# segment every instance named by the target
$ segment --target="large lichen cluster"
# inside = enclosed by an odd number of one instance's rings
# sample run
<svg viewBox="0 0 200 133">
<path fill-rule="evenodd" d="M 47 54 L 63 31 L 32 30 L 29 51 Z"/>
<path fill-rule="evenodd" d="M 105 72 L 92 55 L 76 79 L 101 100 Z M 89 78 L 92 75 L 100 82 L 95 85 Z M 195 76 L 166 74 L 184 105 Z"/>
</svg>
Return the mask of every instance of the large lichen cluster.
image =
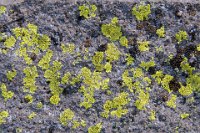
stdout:
<svg viewBox="0 0 200 133">
<path fill-rule="evenodd" d="M 148 19 L 148 17 L 151 12 L 151 8 L 150 4 L 145 5 L 143 4 L 139 4 L 141 5 L 137 5 L 132 8 L 132 14 L 135 16 L 137 20 L 142 21 Z"/>
<path fill-rule="evenodd" d="M 126 105 L 129 103 L 130 99 L 129 97 L 128 99 L 129 94 L 125 92 L 123 92 L 121 93 L 112 100 L 108 100 L 104 103 L 103 108 L 104 106 L 104 112 L 101 113 L 101 116 L 107 118 L 111 115 L 111 116 L 115 116 L 119 118 L 123 115 L 127 114 L 128 113 L 128 109 L 125 108 L 125 104 Z"/>
<path fill-rule="evenodd" d="M 97 16 L 96 15 L 96 11 L 97 9 L 96 5 L 92 4 L 93 5 L 89 4 L 86 4 L 88 5 L 84 4 L 80 6 L 79 5 L 80 16 L 82 16 L 86 18 L 87 19 L 93 17 Z"/>
<path fill-rule="evenodd" d="M 122 35 L 121 28 L 118 24 L 118 18 L 114 17 L 111 21 L 111 23 L 107 24 L 103 24 L 101 27 L 102 34 L 108 38 L 112 41 L 116 41 L 119 40 Z"/>
</svg>

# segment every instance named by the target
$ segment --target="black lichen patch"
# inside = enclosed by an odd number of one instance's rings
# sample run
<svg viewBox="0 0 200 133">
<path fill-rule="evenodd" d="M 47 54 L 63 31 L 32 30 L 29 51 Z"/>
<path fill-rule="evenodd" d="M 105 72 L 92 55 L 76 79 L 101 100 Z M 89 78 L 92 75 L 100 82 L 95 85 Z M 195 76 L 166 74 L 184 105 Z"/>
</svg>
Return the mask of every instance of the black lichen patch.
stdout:
<svg viewBox="0 0 200 133">
<path fill-rule="evenodd" d="M 183 60 L 183 57 L 179 54 L 178 54 L 170 60 L 170 65 L 174 68 L 180 68 L 180 65 Z"/>
<path fill-rule="evenodd" d="M 176 92 L 180 89 L 181 85 L 180 84 L 176 78 L 174 78 L 169 82 L 169 86 L 170 90 L 174 91 L 175 92 Z"/>
<path fill-rule="evenodd" d="M 97 51 L 105 52 L 107 49 L 107 44 L 100 44 L 98 47 Z"/>
<path fill-rule="evenodd" d="M 63 88 L 63 90 L 62 94 L 66 96 L 66 95 L 70 95 L 78 92 L 79 87 L 80 89 L 80 84 L 77 83 L 77 84 L 73 86 L 69 85 L 67 85 L 67 86 Z"/>
<path fill-rule="evenodd" d="M 156 67 L 154 65 L 153 67 L 149 67 L 148 72 L 151 76 L 152 75 L 156 73 Z"/>
</svg>

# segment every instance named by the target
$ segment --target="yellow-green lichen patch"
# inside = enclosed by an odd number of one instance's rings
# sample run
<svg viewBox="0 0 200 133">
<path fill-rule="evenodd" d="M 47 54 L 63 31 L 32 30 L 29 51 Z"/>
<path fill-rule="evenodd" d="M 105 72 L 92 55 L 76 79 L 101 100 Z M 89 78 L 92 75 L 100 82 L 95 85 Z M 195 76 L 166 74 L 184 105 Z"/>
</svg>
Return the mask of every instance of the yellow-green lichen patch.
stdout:
<svg viewBox="0 0 200 133">
<path fill-rule="evenodd" d="M 171 91 L 169 85 L 170 82 L 173 78 L 173 76 L 169 75 L 166 74 L 162 79 L 161 83 L 162 87 L 170 93 Z"/>
<path fill-rule="evenodd" d="M 38 45 L 39 49 L 40 49 L 44 51 L 48 49 L 51 41 L 49 37 L 46 35 L 42 35 L 38 37 L 38 43 L 39 47 Z M 37 33 L 37 32 L 36 31 L 36 33 Z"/>
<path fill-rule="evenodd" d="M 38 102 L 36 106 L 39 110 L 40 109 L 44 107 L 43 106 L 42 102 Z"/>
<path fill-rule="evenodd" d="M 185 119 L 189 117 L 191 115 L 188 113 L 184 113 L 180 114 L 180 117 L 183 119 Z"/>
<path fill-rule="evenodd" d="M 102 123 L 99 123 L 93 126 L 90 126 L 88 129 L 88 133 L 100 133 L 102 128 Z"/>
<path fill-rule="evenodd" d="M 60 86 L 60 73 L 59 71 L 62 67 L 62 63 L 56 60 L 57 61 L 53 61 L 53 66 L 52 66 L 47 70 L 45 71 L 44 76 L 46 79 L 46 80 L 50 82 L 49 85 L 49 89 L 50 87 L 51 93 L 52 95 L 50 99 L 50 103 L 54 104 L 58 104 L 60 100 L 59 96 L 62 92 L 63 90 Z"/>
<path fill-rule="evenodd" d="M 132 91 L 133 93 L 133 78 L 129 76 L 129 71 L 127 70 L 126 69 L 122 75 L 122 78 L 124 86 L 127 86 L 131 93 Z"/>
<path fill-rule="evenodd" d="M 135 5 L 132 9 L 132 15 L 134 15 L 135 16 L 137 20 L 142 21 L 148 19 L 148 17 L 151 12 L 151 8 L 150 4 L 144 5 L 145 4 L 141 4 L 139 5 Z"/>
<path fill-rule="evenodd" d="M 197 47 L 197 51 L 200 51 L 200 44 L 198 44 Z"/>
<path fill-rule="evenodd" d="M 49 64 L 53 55 L 53 51 L 51 50 L 47 50 L 46 54 L 45 54 L 39 62 L 38 65 L 40 67 L 44 70 L 48 69 L 50 65 Z"/>
<path fill-rule="evenodd" d="M 128 39 L 124 36 L 123 35 L 120 39 L 120 44 L 123 46 L 128 47 Z"/>
<path fill-rule="evenodd" d="M 64 84 L 68 84 L 69 82 L 70 76 L 71 78 L 71 74 L 72 73 L 68 72 L 66 73 L 65 73 L 61 80 L 61 83 Z"/>
<path fill-rule="evenodd" d="M 66 109 L 62 112 L 61 113 L 59 119 L 60 123 L 65 126 L 67 126 L 69 121 L 71 121 L 72 120 L 74 116 L 74 112 L 70 109 Z"/>
<path fill-rule="evenodd" d="M 112 100 L 108 100 L 104 103 L 103 108 L 104 106 L 104 112 L 101 113 L 101 116 L 107 118 L 111 115 L 111 116 L 115 116 L 119 118 L 123 115 L 127 114 L 128 113 L 128 109 L 125 108 L 125 104 L 126 105 L 130 102 L 130 98 L 128 98 L 129 94 L 125 92 L 123 92 L 121 93 Z"/>
<path fill-rule="evenodd" d="M 9 115 L 8 111 L 1 111 L 0 114 L 0 125 L 4 123 L 6 123 L 6 119 Z"/>
<path fill-rule="evenodd" d="M 106 72 L 106 73 L 110 73 L 112 70 L 112 66 L 110 62 L 106 62 L 105 66 L 104 67 L 104 68 Z"/>
<path fill-rule="evenodd" d="M 156 118 L 156 113 L 153 109 L 150 113 L 149 120 L 154 121 Z"/>
<path fill-rule="evenodd" d="M 181 85 L 181 88 L 179 89 L 179 93 L 184 96 L 188 96 L 192 94 L 193 92 L 193 90 L 190 84 L 188 84 L 185 86 Z"/>
<path fill-rule="evenodd" d="M 10 48 L 14 46 L 16 42 L 16 40 L 14 36 L 9 36 L 11 37 L 8 37 L 4 43 L 4 45 L 8 48 Z"/>
<path fill-rule="evenodd" d="M 4 13 L 6 12 L 6 7 L 4 6 L 0 6 L 0 16 Z"/>
<path fill-rule="evenodd" d="M 105 36 L 111 40 L 111 41 L 115 41 L 119 40 L 122 35 L 121 28 L 118 24 L 118 18 L 114 17 L 111 21 L 111 23 L 107 24 L 103 24 L 101 28 L 101 30 L 104 36 Z"/>
<path fill-rule="evenodd" d="M 17 71 L 15 70 L 11 70 L 13 71 L 8 71 L 6 75 L 9 80 L 12 81 L 15 76 L 17 75 Z"/>
<path fill-rule="evenodd" d="M 61 44 L 61 48 L 64 55 L 66 53 L 73 54 L 75 49 L 75 44 L 73 43 L 70 43 L 66 44 Z"/>
<path fill-rule="evenodd" d="M 150 96 L 148 92 L 143 92 L 145 91 L 141 90 L 139 92 L 138 98 L 135 103 L 135 105 L 137 108 L 137 109 L 141 110 L 145 110 L 146 108 L 145 107 L 149 102 L 149 100 Z"/>
<path fill-rule="evenodd" d="M 144 68 L 147 72 L 149 68 L 155 66 L 155 62 L 153 61 L 146 62 L 142 61 L 140 65 L 140 67 Z"/>
<path fill-rule="evenodd" d="M 166 102 L 166 105 L 172 108 L 176 108 L 176 104 L 177 96 L 173 94 L 172 94 L 170 99 Z"/>
<path fill-rule="evenodd" d="M 101 71 L 102 71 L 103 67 L 103 66 L 102 62 L 104 57 L 104 53 L 102 52 L 95 52 L 95 54 L 92 59 L 92 63 L 93 63 L 96 69 L 96 70 Z"/>
<path fill-rule="evenodd" d="M 104 80 L 102 79 L 101 74 L 102 73 L 94 71 L 93 73 L 87 68 L 85 67 L 81 69 L 81 75 L 80 73 L 82 80 L 83 78 L 83 85 L 80 87 L 79 92 L 82 92 L 84 96 L 84 101 L 80 103 L 80 106 L 84 106 L 87 109 L 91 107 L 92 107 L 92 105 L 95 101 L 94 96 L 93 98 L 95 90 L 99 90 L 102 85 L 103 85 L 103 86 L 105 90 L 106 85 Z M 103 84 L 101 83 L 104 82 Z"/>
<path fill-rule="evenodd" d="M 34 112 L 33 112 L 28 115 L 28 119 L 31 120 L 37 116 L 38 115 Z"/>
<path fill-rule="evenodd" d="M 134 58 L 129 54 L 125 55 L 127 56 L 126 59 L 127 64 L 128 66 L 132 64 L 133 64 L 134 60 Z"/>
<path fill-rule="evenodd" d="M 156 80 L 156 82 L 159 84 L 161 84 L 162 79 L 164 76 L 163 72 L 160 70 L 159 71 L 155 71 L 157 72 L 151 76 Z"/>
<path fill-rule="evenodd" d="M 32 96 L 29 94 L 24 97 L 25 101 L 29 102 L 27 103 L 32 103 L 33 101 L 33 96 Z"/>
<path fill-rule="evenodd" d="M 186 31 L 183 31 L 181 30 L 177 33 L 176 33 L 175 37 L 178 43 L 180 43 L 184 40 L 187 40 L 188 39 L 188 35 Z"/>
<path fill-rule="evenodd" d="M 11 91 L 9 91 L 8 92 L 7 87 L 3 82 L 0 87 L 1 89 L 1 94 L 6 102 L 7 100 L 12 98 L 14 95 L 15 94 Z"/>
<path fill-rule="evenodd" d="M 86 18 L 87 19 L 93 17 L 97 16 L 96 15 L 96 11 L 97 9 L 96 5 L 92 4 L 92 6 L 89 2 L 86 6 L 86 4 L 84 4 L 80 6 L 78 7 L 80 8 L 78 8 L 80 12 L 80 16 L 82 16 Z"/>
<path fill-rule="evenodd" d="M 106 52 L 105 50 L 106 58 L 109 62 L 116 61 L 118 60 L 120 56 L 120 52 L 117 47 L 118 46 L 116 46 L 112 43 L 108 43 L 107 48 Z"/>
<path fill-rule="evenodd" d="M 163 25 L 161 28 L 156 30 L 156 34 L 157 34 L 159 38 L 164 38 L 165 36 L 165 30 Z"/>
<path fill-rule="evenodd" d="M 50 98 L 50 103 L 56 105 L 59 103 L 60 99 L 59 95 L 57 94 L 53 94 Z"/>
<path fill-rule="evenodd" d="M 149 41 L 139 41 L 138 44 L 138 49 L 142 52 L 148 51 L 149 49 Z"/>
<path fill-rule="evenodd" d="M 182 71 L 186 72 L 190 75 L 192 75 L 192 73 L 195 69 L 195 68 L 190 66 L 188 62 L 188 59 L 185 57 L 181 63 L 181 66 L 180 64 Z"/>
<path fill-rule="evenodd" d="M 72 123 L 73 124 L 72 128 L 75 129 L 81 127 L 85 127 L 86 125 L 86 124 L 85 120 L 77 121 L 79 120 L 73 120 Z"/>
<path fill-rule="evenodd" d="M 19 43 L 19 46 L 17 46 L 16 54 L 19 56 L 24 58 L 25 62 L 29 65 L 31 65 L 33 62 L 29 55 L 30 53 L 39 54 L 40 51 L 45 51 L 49 48 L 51 41 L 50 43 L 50 38 L 46 35 L 42 35 L 38 33 L 38 27 L 36 25 L 28 23 L 26 27 L 20 28 L 21 27 L 17 27 L 13 29 L 12 30 L 12 31 Z M 9 47 L 13 46 L 13 45 L 16 40 L 12 39 L 13 40 L 9 39 L 13 42 L 6 45 L 10 46 Z M 12 38 L 12 37 L 13 36 L 9 37 Z"/>
<path fill-rule="evenodd" d="M 194 73 L 196 74 L 189 75 L 189 76 L 186 80 L 187 85 L 190 85 L 194 91 L 200 92 L 200 73 Z"/>
<path fill-rule="evenodd" d="M 25 75 L 25 76 L 23 80 L 24 86 L 24 91 L 26 92 L 35 93 L 35 92 L 37 89 L 36 84 L 35 86 L 36 79 L 38 76 L 38 74 L 36 66 L 31 66 L 33 67 L 26 67 L 23 71 Z"/>
</svg>

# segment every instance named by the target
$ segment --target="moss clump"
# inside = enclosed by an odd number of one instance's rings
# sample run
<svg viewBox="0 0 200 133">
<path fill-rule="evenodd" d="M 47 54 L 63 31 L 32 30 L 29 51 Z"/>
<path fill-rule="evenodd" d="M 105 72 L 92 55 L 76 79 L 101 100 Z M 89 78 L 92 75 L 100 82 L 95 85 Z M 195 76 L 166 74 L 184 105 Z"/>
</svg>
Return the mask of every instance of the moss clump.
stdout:
<svg viewBox="0 0 200 133">
<path fill-rule="evenodd" d="M 142 21 L 148 19 L 148 17 L 151 12 L 151 8 L 150 4 L 146 4 L 148 5 L 138 5 L 140 6 L 137 5 L 132 8 L 132 15 L 134 15 L 135 16 L 137 20 Z"/>
<path fill-rule="evenodd" d="M 128 39 L 124 36 L 123 35 L 120 39 L 120 44 L 123 46 L 128 47 Z"/>
<path fill-rule="evenodd" d="M 0 112 L 0 125 L 6 122 L 6 120 L 5 120 L 9 115 L 8 111 L 4 111 Z"/>
<path fill-rule="evenodd" d="M 100 133 L 102 128 L 102 123 L 99 123 L 93 126 L 90 126 L 88 129 L 88 133 Z"/>
<path fill-rule="evenodd" d="M 142 110 L 144 110 L 146 105 L 148 104 L 149 100 L 150 97 L 148 92 L 145 93 L 142 89 L 141 91 L 140 89 L 138 99 L 136 100 L 135 105 L 137 108 L 137 109 Z"/>
<path fill-rule="evenodd" d="M 120 52 L 117 47 L 118 46 L 116 46 L 112 43 L 108 43 L 107 48 L 106 52 L 105 50 L 106 58 L 109 62 L 116 61 L 118 60 L 120 56 Z"/>
<path fill-rule="evenodd" d="M 12 81 L 15 76 L 17 75 L 17 71 L 15 70 L 11 71 L 8 71 L 6 75 L 8 79 L 8 80 Z"/>
<path fill-rule="evenodd" d="M 173 94 L 172 93 L 170 100 L 169 100 L 166 102 L 167 106 L 171 107 L 172 108 L 176 108 L 176 102 L 177 96 Z"/>
<path fill-rule="evenodd" d="M 141 41 L 143 42 L 138 42 L 138 46 L 139 44 L 138 49 L 142 52 L 144 52 L 149 50 L 149 42 L 147 41 Z"/>
<path fill-rule="evenodd" d="M 96 5 L 92 4 L 93 5 L 87 4 L 89 5 L 84 4 L 80 6 L 79 5 L 80 16 L 82 16 L 86 18 L 87 19 L 93 17 L 97 16 L 96 15 L 96 13 L 95 13 L 97 9 Z"/>
<path fill-rule="evenodd" d="M 32 66 L 34 67 L 26 67 L 23 71 L 25 75 L 25 78 L 23 79 L 24 87 L 24 91 L 26 91 L 27 93 L 27 91 L 31 93 L 36 93 L 34 92 L 38 89 L 37 88 L 35 84 L 35 80 L 38 76 L 38 74 L 36 66 Z"/>
<path fill-rule="evenodd" d="M 157 34 L 159 38 L 164 38 L 165 36 L 165 30 L 163 25 L 161 28 L 156 30 L 156 34 Z"/>
<path fill-rule="evenodd" d="M 74 112 L 70 109 L 65 109 L 60 115 L 59 120 L 62 125 L 67 126 L 69 121 L 71 121 L 72 120 L 74 116 Z"/>
<path fill-rule="evenodd" d="M 4 13 L 6 12 L 6 7 L 4 6 L 0 6 L 0 16 Z"/>
<path fill-rule="evenodd" d="M 6 86 L 3 82 L 3 85 L 2 83 L 0 87 L 1 89 L 1 93 L 4 98 L 5 101 L 7 101 L 7 100 L 12 98 L 14 95 L 15 94 L 11 91 L 8 91 Z"/>
<path fill-rule="evenodd" d="M 186 31 L 184 31 L 181 30 L 177 33 L 176 33 L 175 37 L 178 42 L 179 43 L 180 43 L 184 40 L 187 40 L 188 39 L 188 35 Z"/>
<path fill-rule="evenodd" d="M 128 108 L 127 110 L 124 106 L 128 104 L 130 100 L 128 97 L 128 93 L 124 92 L 121 93 L 112 100 L 108 100 L 104 103 L 103 108 L 104 106 L 104 112 L 101 113 L 102 118 L 103 117 L 108 118 L 111 113 L 111 116 L 115 116 L 119 118 L 123 115 L 127 114 L 128 112 Z"/>
<path fill-rule="evenodd" d="M 95 52 L 95 54 L 92 59 L 92 63 L 93 63 L 96 69 L 96 70 L 101 71 L 102 71 L 103 67 L 103 64 L 101 64 L 103 60 L 104 56 L 104 53 L 102 52 Z"/>
<path fill-rule="evenodd" d="M 105 36 L 111 40 L 112 41 L 114 41 L 119 40 L 122 35 L 121 28 L 118 24 L 118 20 L 115 16 L 111 21 L 111 23 L 107 24 L 103 24 L 101 28 L 101 30 L 104 36 Z"/>
</svg>

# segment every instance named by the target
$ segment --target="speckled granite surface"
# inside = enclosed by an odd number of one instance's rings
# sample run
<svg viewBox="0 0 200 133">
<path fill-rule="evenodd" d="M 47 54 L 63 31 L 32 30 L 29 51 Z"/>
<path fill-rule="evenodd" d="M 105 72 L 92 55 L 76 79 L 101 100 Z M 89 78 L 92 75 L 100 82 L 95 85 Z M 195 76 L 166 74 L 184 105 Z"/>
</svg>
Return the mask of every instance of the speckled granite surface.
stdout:
<svg viewBox="0 0 200 133">
<path fill-rule="evenodd" d="M 118 48 L 121 54 L 119 60 L 112 63 L 112 72 L 108 73 L 102 70 L 102 74 L 103 79 L 110 78 L 109 89 L 112 93 L 110 96 L 106 91 L 100 90 L 95 91 L 94 97 L 96 101 L 91 108 L 87 109 L 78 105 L 83 101 L 83 94 L 78 90 L 83 83 L 79 82 L 74 85 L 60 85 L 64 90 L 60 97 L 60 101 L 58 105 L 52 105 L 49 101 L 51 94 L 47 80 L 44 77 L 44 71 L 38 67 L 38 63 L 45 53 L 41 52 L 37 54 L 32 65 L 37 67 L 39 76 L 36 79 L 37 91 L 32 95 L 34 99 L 30 105 L 24 98 L 27 93 L 23 91 L 23 79 L 24 77 L 23 70 L 27 65 L 22 58 L 15 55 L 16 46 L 6 54 L 0 53 L 0 83 L 5 83 L 9 91 L 14 91 L 14 97 L 5 102 L 3 97 L 0 94 L 0 111 L 6 110 L 10 113 L 4 124 L 0 125 L 0 132 L 6 133 L 9 132 L 28 132 L 33 133 L 37 132 L 46 133 L 62 133 L 66 132 L 78 133 L 87 132 L 89 127 L 102 121 L 102 126 L 101 133 L 143 133 L 147 132 L 152 133 L 158 132 L 167 133 L 181 132 L 188 133 L 196 133 L 200 132 L 200 93 L 194 91 L 190 96 L 182 96 L 177 89 L 169 93 L 160 85 L 158 85 L 152 76 L 155 71 L 162 70 L 164 74 L 168 74 L 176 78 L 174 85 L 180 87 L 177 83 L 185 84 L 188 74 L 182 71 L 180 67 L 179 57 L 186 57 L 190 65 L 196 69 L 193 73 L 200 73 L 200 53 L 196 48 L 200 43 L 200 4 L 196 3 L 176 3 L 176 4 L 165 2 L 145 2 L 151 5 L 151 13 L 147 20 L 140 22 L 131 14 L 131 10 L 134 5 L 139 3 L 127 2 L 91 1 L 97 8 L 96 17 L 88 19 L 79 16 L 78 6 L 84 3 L 78 1 L 74 4 L 65 0 L 61 0 L 54 3 L 46 3 L 41 0 L 27 0 L 16 5 L 8 5 L 6 13 L 0 16 L 0 32 L 9 36 L 13 34 L 12 29 L 18 27 L 26 27 L 29 22 L 38 26 L 38 33 L 48 35 L 51 40 L 50 48 L 54 53 L 50 65 L 55 60 L 61 61 L 63 66 L 60 72 L 62 77 L 65 72 L 70 72 L 75 78 L 80 72 L 81 68 L 86 67 L 94 72 L 95 68 L 92 62 L 92 57 L 96 51 L 105 51 L 106 45 L 111 41 L 104 36 L 101 31 L 102 24 L 110 23 L 112 17 L 118 17 L 120 26 L 121 26 L 123 35 L 126 36 L 129 42 L 127 48 L 120 45 L 119 41 L 113 42 Z M 149 86 L 152 90 L 148 91 L 150 98 L 145 110 L 138 110 L 134 104 L 137 99 L 137 94 L 130 92 L 128 88 L 123 85 L 122 75 L 124 71 L 139 67 L 142 61 L 147 62 L 153 59 L 156 65 L 148 71 L 142 68 L 145 77 L 149 77 L 152 81 Z M 121 92 L 125 92 L 129 93 L 130 102 L 126 106 L 128 113 L 119 118 L 114 117 L 104 118 L 100 115 L 103 110 L 103 105 L 107 100 L 111 100 Z M 61 125 L 59 118 L 61 112 L 69 107 L 74 112 L 76 120 L 85 120 L 86 126 L 75 129 L 71 128 L 73 124 L 69 122 L 68 126 Z M 60 44 L 75 43 L 75 54 L 71 54 L 63 55 Z M 175 34 L 180 30 L 186 31 L 188 35 L 188 39 L 178 44 L 175 38 Z M 150 42 L 149 47 L 149 51 L 143 52 L 139 51 L 137 41 L 146 40 Z M 171 108 L 166 106 L 166 102 L 172 94 L 177 95 L 176 108 Z M 155 32 L 162 26 L 165 26 L 166 36 L 160 39 Z M 12 81 L 9 81 L 6 76 L 7 71 L 11 71 L 13 69 L 17 70 L 17 74 Z M 126 63 L 126 54 L 130 54 L 134 59 L 134 63 L 128 66 Z M 154 121 L 149 120 L 150 113 L 152 110 L 156 112 Z M 32 112 L 36 112 L 37 115 L 31 120 L 26 117 Z M 188 118 L 183 119 L 179 116 L 184 113 L 190 114 Z M 42 102 L 43 106 L 41 109 L 36 108 L 38 102 Z M 0 41 L 0 48 L 4 49 L 4 41 Z M 83 50 L 88 48 L 88 54 Z M 88 56 L 87 61 L 82 57 Z M 105 65 L 106 60 L 102 61 Z M 173 55 L 173 58 L 168 58 Z"/>
</svg>

